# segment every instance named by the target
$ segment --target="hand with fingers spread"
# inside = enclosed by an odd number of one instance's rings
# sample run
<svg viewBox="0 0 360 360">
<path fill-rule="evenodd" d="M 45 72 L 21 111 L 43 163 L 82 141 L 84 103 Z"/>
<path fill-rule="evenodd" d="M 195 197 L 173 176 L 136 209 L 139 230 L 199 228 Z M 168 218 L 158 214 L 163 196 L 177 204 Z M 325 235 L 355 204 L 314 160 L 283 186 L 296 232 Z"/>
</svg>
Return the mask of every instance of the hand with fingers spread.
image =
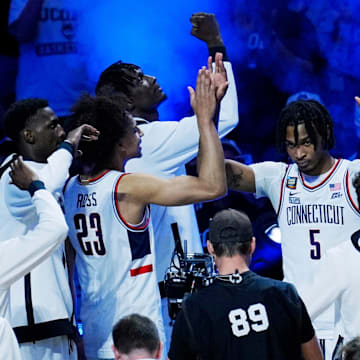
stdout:
<svg viewBox="0 0 360 360">
<path fill-rule="evenodd" d="M 224 96 L 229 85 L 226 70 L 223 63 L 223 54 L 218 52 L 215 55 L 215 67 L 212 66 L 212 58 L 213 57 L 209 56 L 208 61 L 208 68 L 211 73 L 211 78 L 215 88 L 215 94 L 218 105 Z"/>
<path fill-rule="evenodd" d="M 220 31 L 220 29 L 215 15 L 213 14 L 203 12 L 199 12 L 191 15 L 190 21 L 193 26 L 191 30 L 191 34 L 201 40 L 205 41 L 208 46 L 224 46 Z"/>
<path fill-rule="evenodd" d="M 92 126 L 87 124 L 83 124 L 68 133 L 66 140 L 70 141 L 74 147 L 75 150 L 77 150 L 80 141 L 94 141 L 98 140 L 100 133 L 97 129 Z"/>
<path fill-rule="evenodd" d="M 11 183 L 15 184 L 17 186 L 22 190 L 28 190 L 30 186 L 30 184 L 34 181 L 39 180 L 39 178 L 37 174 L 29 167 L 25 164 L 21 156 L 20 156 L 14 160 L 11 164 L 10 166 L 11 170 L 9 174 L 11 178 Z"/>
<path fill-rule="evenodd" d="M 190 85 L 188 88 L 190 95 L 190 102 L 193 109 L 197 117 L 199 126 L 204 123 L 211 122 L 215 114 L 216 106 L 215 89 L 211 76 L 210 71 L 204 67 L 199 70 L 196 83 L 196 92 Z"/>
</svg>

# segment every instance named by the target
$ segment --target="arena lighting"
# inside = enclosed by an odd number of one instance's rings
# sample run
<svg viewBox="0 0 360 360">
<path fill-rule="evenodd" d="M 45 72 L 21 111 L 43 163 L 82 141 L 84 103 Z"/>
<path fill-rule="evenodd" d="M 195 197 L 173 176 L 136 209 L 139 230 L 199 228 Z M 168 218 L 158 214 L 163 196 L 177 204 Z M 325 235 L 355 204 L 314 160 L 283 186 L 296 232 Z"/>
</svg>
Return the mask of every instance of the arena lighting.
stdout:
<svg viewBox="0 0 360 360">
<path fill-rule="evenodd" d="M 77 322 L 77 326 L 79 334 L 82 338 L 83 335 L 83 324 L 79 319 Z"/>
<path fill-rule="evenodd" d="M 253 221 L 254 236 L 256 237 L 256 248 L 249 268 L 260 275 L 269 277 L 280 280 L 283 278 L 282 267 L 281 236 L 280 229 L 276 220 L 276 215 L 273 210 L 268 210 L 262 209 L 257 217 Z"/>
<path fill-rule="evenodd" d="M 270 239 L 274 242 L 278 244 L 281 244 L 281 233 L 278 224 L 273 224 L 264 231 L 265 233 L 268 237 Z"/>
</svg>

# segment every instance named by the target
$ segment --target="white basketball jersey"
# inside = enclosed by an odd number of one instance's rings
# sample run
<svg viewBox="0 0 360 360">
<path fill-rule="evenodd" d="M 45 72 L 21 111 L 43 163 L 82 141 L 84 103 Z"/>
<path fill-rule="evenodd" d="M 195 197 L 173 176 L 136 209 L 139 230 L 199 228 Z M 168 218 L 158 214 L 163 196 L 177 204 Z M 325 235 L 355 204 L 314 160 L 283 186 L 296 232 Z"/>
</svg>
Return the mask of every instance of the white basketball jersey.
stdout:
<svg viewBox="0 0 360 360">
<path fill-rule="evenodd" d="M 332 169 L 323 180 L 315 185 L 307 184 L 295 163 L 289 166 L 281 184 L 280 201 L 278 209 L 278 220 L 282 235 L 283 267 L 286 281 L 293 283 L 300 288 L 309 281 L 312 277 L 317 276 L 316 269 L 316 264 L 321 262 L 323 256 L 328 249 L 350 239 L 351 235 L 359 228 L 360 215 L 356 204 L 350 193 L 351 182 L 348 169 L 350 161 L 338 159 Z M 333 309 L 331 309 L 318 318 L 316 328 L 331 328 L 333 321 Z"/>
<path fill-rule="evenodd" d="M 80 184 L 78 176 L 71 178 L 65 189 L 64 196 L 64 203 L 66 218 L 69 228 L 69 236 L 72 244 L 76 251 L 76 265 L 82 293 L 80 316 L 84 326 L 84 340 L 86 353 L 89 357 L 112 358 L 113 354 L 111 348 L 112 342 L 111 333 L 113 325 L 123 316 L 133 313 L 137 313 L 149 317 L 158 325 L 160 333 L 162 333 L 161 305 L 154 267 L 153 237 L 149 209 L 147 208 L 142 223 L 137 225 L 128 224 L 121 216 L 115 197 L 117 187 L 126 174 L 116 171 L 107 171 L 103 175 L 91 180 L 85 185 Z"/>
</svg>

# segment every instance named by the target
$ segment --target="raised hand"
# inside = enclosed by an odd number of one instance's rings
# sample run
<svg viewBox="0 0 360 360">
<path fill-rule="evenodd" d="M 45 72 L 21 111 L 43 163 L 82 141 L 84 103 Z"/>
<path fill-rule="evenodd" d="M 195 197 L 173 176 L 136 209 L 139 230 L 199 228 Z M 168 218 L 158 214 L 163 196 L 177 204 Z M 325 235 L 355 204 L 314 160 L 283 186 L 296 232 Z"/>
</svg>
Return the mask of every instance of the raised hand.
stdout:
<svg viewBox="0 0 360 360">
<path fill-rule="evenodd" d="M 38 175 L 29 167 L 24 163 L 22 157 L 20 156 L 14 160 L 11 164 L 10 166 L 11 170 L 9 173 L 11 180 L 11 182 L 23 190 L 27 190 L 30 186 L 30 184 L 34 181 L 39 180 Z"/>
<path fill-rule="evenodd" d="M 199 12 L 191 15 L 190 21 L 193 26 L 191 30 L 191 34 L 201 40 L 206 42 L 208 46 L 224 46 L 223 41 L 221 35 L 219 26 L 215 15 L 209 13 Z"/>
<path fill-rule="evenodd" d="M 227 75 L 225 67 L 224 67 L 222 59 L 223 59 L 223 54 L 217 52 L 215 55 L 215 65 L 213 69 L 212 63 L 212 59 L 211 55 L 208 59 L 208 69 L 210 70 L 211 74 L 211 78 L 215 88 L 215 91 L 217 103 L 220 103 L 221 100 L 224 96 L 228 87 L 229 83 L 227 80 Z"/>
<path fill-rule="evenodd" d="M 211 72 L 204 67 L 199 70 L 196 83 L 196 92 L 190 85 L 188 88 L 190 95 L 190 102 L 193 109 L 197 117 L 199 126 L 208 122 L 212 121 L 215 114 L 216 106 L 215 88 L 212 80 L 211 80 Z"/>
</svg>

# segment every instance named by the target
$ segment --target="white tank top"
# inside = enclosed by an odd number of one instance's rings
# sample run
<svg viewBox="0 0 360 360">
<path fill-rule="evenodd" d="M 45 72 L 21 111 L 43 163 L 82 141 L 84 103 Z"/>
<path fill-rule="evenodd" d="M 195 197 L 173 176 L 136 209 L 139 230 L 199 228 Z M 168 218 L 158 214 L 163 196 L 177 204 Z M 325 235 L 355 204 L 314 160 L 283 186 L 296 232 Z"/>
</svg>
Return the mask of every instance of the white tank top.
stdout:
<svg viewBox="0 0 360 360">
<path fill-rule="evenodd" d="M 255 173 L 257 195 L 269 197 L 277 214 L 282 238 L 282 245 L 284 280 L 292 283 L 300 290 L 312 277 L 317 276 L 315 268 L 317 263 L 321 262 L 323 254 L 329 249 L 345 241 L 349 241 L 350 237 L 359 227 L 360 216 L 352 182 L 352 177 L 360 168 L 358 159 L 352 162 L 339 158 L 324 178 L 316 179 L 309 184 L 305 181 L 296 164 L 287 166 L 282 163 L 267 162 L 256 164 L 252 166 Z M 319 316 L 314 324 L 319 337 L 331 337 L 331 330 L 334 326 L 334 309 L 333 307 Z"/>
<path fill-rule="evenodd" d="M 113 325 L 123 316 L 133 313 L 138 313 L 151 318 L 159 327 L 162 332 L 161 306 L 154 266 L 153 236 L 149 211 L 147 207 L 142 222 L 137 225 L 131 225 L 124 220 L 120 212 L 115 199 L 116 188 L 121 187 L 121 178 L 127 174 L 116 171 L 107 171 L 103 175 L 91 180 L 85 185 L 80 184 L 78 176 L 71 178 L 65 189 L 64 196 L 64 204 L 67 222 L 69 226 L 69 236 L 72 244 L 76 251 L 76 266 L 82 293 L 80 316 L 84 327 L 84 341 L 87 356 L 109 358 L 113 356 L 111 348 L 112 342 L 111 333 Z"/>
</svg>

